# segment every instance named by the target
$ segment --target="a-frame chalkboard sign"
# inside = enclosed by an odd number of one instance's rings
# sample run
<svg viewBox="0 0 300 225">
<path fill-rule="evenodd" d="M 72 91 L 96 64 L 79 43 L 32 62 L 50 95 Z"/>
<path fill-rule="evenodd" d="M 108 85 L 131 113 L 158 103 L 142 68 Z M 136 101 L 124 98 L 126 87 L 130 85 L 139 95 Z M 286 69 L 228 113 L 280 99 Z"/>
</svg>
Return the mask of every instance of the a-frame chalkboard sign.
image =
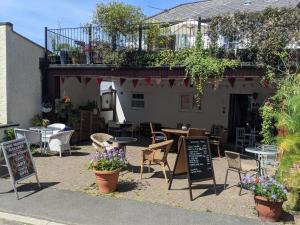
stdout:
<svg viewBox="0 0 300 225">
<path fill-rule="evenodd" d="M 1 143 L 0 146 L 0 150 L 2 150 L 8 170 L 9 174 L 11 178 L 13 188 L 16 194 L 18 199 L 19 199 L 19 197 L 16 186 L 17 182 L 21 181 L 32 176 L 35 176 L 38 184 L 39 189 L 41 187 L 38 178 L 35 166 L 32 157 L 30 149 L 27 142 L 25 138 L 19 138 L 21 139 L 17 139 L 10 141 Z"/>
<path fill-rule="evenodd" d="M 168 190 L 170 190 L 174 177 L 178 175 L 186 174 L 187 176 L 190 195 L 190 200 L 193 201 L 192 190 L 192 184 L 196 182 L 206 181 L 209 180 L 213 180 L 214 188 L 216 194 L 216 185 L 213 166 L 208 138 L 206 137 L 185 137 L 181 136 L 179 140 L 178 151 L 172 175 L 170 181 Z"/>
</svg>

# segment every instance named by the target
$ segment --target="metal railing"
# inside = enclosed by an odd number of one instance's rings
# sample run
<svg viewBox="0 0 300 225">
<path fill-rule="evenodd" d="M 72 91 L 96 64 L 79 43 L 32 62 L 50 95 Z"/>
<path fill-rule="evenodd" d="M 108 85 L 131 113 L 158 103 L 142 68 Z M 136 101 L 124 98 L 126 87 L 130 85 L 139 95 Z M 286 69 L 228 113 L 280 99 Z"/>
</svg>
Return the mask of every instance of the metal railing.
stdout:
<svg viewBox="0 0 300 225">
<path fill-rule="evenodd" d="M 49 29 L 45 28 L 45 41 L 46 53 L 45 57 L 49 64 L 107 64 L 115 56 L 116 52 L 127 51 L 138 51 L 151 52 L 166 49 L 176 50 L 186 48 L 190 48 L 194 46 L 197 32 L 200 28 L 205 37 L 206 24 L 201 24 L 200 18 L 198 21 L 194 20 L 168 23 L 150 23 L 142 25 L 133 26 L 126 31 L 126 34 L 120 32 L 116 33 L 112 33 L 104 27 L 96 26 L 91 26 L 72 28 Z"/>
</svg>

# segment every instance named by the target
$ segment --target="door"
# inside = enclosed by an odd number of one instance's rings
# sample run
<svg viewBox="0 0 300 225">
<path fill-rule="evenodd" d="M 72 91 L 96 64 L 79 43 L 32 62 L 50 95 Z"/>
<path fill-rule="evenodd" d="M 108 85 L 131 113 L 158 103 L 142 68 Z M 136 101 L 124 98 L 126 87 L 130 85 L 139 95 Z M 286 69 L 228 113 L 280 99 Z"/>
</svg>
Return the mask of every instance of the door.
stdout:
<svg viewBox="0 0 300 225">
<path fill-rule="evenodd" d="M 251 103 L 252 95 L 246 94 L 231 94 L 230 97 L 229 109 L 228 128 L 228 138 L 229 142 L 234 142 L 235 140 L 235 135 L 237 126 L 238 127 L 242 127 L 246 128 L 248 122 L 249 123 L 251 119 Z"/>
</svg>

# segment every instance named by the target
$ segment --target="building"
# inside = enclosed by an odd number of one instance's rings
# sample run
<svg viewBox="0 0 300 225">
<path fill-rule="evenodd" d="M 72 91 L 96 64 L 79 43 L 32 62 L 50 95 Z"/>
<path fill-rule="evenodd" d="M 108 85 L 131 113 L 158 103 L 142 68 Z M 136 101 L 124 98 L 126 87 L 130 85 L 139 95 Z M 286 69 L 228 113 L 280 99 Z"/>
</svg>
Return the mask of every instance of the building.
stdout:
<svg viewBox="0 0 300 225">
<path fill-rule="evenodd" d="M 12 124 L 18 124 L 22 127 L 27 127 L 30 125 L 30 121 L 33 116 L 40 113 L 41 101 L 42 101 L 41 74 L 39 67 L 39 59 L 44 57 L 44 48 L 24 37 L 13 30 L 13 24 L 9 23 L 0 23 L 0 126 L 4 128 Z M 0 128 L 0 139 L 1 139 L 3 130 Z"/>
</svg>

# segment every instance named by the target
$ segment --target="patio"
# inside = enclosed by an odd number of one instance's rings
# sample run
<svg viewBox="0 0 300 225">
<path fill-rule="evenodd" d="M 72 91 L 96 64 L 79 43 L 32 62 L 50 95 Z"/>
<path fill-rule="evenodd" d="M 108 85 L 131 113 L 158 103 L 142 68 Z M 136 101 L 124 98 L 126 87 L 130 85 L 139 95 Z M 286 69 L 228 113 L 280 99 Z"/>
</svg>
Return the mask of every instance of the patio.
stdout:
<svg viewBox="0 0 300 225">
<path fill-rule="evenodd" d="M 147 174 L 147 169 L 143 175 L 143 180 L 140 180 L 140 171 L 141 149 L 148 145 L 149 140 L 144 139 L 135 146 L 129 145 L 127 148 L 127 158 L 129 163 L 128 170 L 121 172 L 117 191 L 109 196 L 117 198 L 122 198 L 168 205 L 181 208 L 199 211 L 204 211 L 224 214 L 241 216 L 251 218 L 257 218 L 256 212 L 254 206 L 253 195 L 245 189 L 240 197 L 239 194 L 239 187 L 235 185 L 238 183 L 238 175 L 233 173 L 228 176 L 228 189 L 223 190 L 224 179 L 227 166 L 226 159 L 214 157 L 213 161 L 217 186 L 218 195 L 216 196 L 213 189 L 212 181 L 202 182 L 198 185 L 194 185 L 193 193 L 195 200 L 189 201 L 188 182 L 186 178 L 176 179 L 173 182 L 172 190 L 168 190 L 168 186 L 165 182 L 163 174 L 159 166 L 151 166 L 151 172 Z M 59 190 L 67 190 L 83 192 L 95 196 L 99 195 L 98 187 L 95 183 L 95 178 L 93 172 L 87 169 L 87 163 L 93 153 L 95 153 L 95 149 L 89 143 L 73 147 L 73 151 L 71 157 L 67 152 L 61 159 L 56 155 L 41 156 L 40 154 L 35 154 L 34 158 L 41 183 L 45 182 L 58 183 L 50 188 Z M 169 153 L 168 160 L 172 170 L 175 161 L 176 153 Z M 255 167 L 255 161 L 243 160 L 246 166 Z M 28 182 L 35 182 L 35 179 L 29 179 Z"/>
</svg>

